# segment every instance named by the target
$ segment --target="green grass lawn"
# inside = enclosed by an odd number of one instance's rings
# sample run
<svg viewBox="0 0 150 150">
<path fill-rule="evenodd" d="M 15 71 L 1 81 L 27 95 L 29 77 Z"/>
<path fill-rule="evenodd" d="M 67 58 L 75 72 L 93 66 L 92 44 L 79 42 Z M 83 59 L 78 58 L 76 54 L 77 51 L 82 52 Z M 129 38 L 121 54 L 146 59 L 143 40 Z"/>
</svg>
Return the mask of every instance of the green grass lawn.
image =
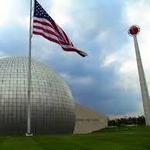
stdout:
<svg viewBox="0 0 150 150">
<path fill-rule="evenodd" d="M 92 134 L 82 135 L 43 135 L 30 137 L 20 136 L 0 136 L 0 150 L 150 150 L 150 127 L 122 127 L 124 128 L 106 129 Z"/>
</svg>

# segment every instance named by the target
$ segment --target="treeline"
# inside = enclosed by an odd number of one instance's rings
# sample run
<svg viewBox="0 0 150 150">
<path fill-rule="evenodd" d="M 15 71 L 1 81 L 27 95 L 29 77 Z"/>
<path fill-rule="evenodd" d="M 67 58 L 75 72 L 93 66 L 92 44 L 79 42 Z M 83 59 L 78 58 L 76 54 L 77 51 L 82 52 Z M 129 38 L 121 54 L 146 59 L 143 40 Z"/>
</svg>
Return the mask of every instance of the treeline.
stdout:
<svg viewBox="0 0 150 150">
<path fill-rule="evenodd" d="M 132 117 L 124 118 L 112 119 L 108 121 L 108 126 L 117 126 L 132 125 L 145 125 L 145 117 L 144 116 L 140 116 L 138 117 Z"/>
</svg>

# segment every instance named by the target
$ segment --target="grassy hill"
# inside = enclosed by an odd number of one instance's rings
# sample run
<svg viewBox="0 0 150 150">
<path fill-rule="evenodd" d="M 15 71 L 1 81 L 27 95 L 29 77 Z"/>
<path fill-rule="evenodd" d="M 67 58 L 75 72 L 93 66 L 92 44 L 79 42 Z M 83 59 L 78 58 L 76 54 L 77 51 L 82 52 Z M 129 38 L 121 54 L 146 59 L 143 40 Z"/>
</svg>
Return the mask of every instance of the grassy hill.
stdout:
<svg viewBox="0 0 150 150">
<path fill-rule="evenodd" d="M 84 135 L 40 135 L 31 137 L 19 136 L 0 136 L 0 150 L 150 150 L 150 127 L 122 127 L 124 128 L 106 129 L 105 129 L 101 131 L 90 134 Z"/>
</svg>

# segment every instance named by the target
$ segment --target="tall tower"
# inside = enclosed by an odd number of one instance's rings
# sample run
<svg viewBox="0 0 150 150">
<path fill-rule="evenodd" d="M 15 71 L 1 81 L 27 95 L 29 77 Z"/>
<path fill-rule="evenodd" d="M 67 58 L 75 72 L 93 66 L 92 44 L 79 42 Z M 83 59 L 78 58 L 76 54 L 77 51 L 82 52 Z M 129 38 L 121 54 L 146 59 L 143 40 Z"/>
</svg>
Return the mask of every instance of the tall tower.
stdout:
<svg viewBox="0 0 150 150">
<path fill-rule="evenodd" d="M 145 118 L 146 121 L 146 125 L 150 125 L 150 103 L 149 94 L 146 82 L 144 71 L 141 58 L 140 53 L 140 52 L 137 39 L 137 35 L 140 31 L 140 28 L 138 26 L 132 25 L 134 26 L 131 26 L 128 32 L 129 34 L 133 36 L 135 49 L 137 63 L 139 78 L 141 90 L 141 92 L 143 103 Z"/>
</svg>

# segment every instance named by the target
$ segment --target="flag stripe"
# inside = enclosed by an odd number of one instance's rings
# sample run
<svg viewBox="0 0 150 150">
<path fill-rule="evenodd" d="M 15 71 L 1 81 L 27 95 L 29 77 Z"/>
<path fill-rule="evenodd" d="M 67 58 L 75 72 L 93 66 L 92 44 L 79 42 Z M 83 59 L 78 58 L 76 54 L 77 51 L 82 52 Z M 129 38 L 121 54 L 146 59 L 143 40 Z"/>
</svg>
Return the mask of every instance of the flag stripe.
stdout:
<svg viewBox="0 0 150 150">
<path fill-rule="evenodd" d="M 66 37 L 62 31 L 62 29 L 54 22 L 52 22 L 53 25 L 58 33 L 59 34 L 60 34 L 62 38 L 67 42 L 65 43 L 69 43 L 69 41 L 67 37 Z"/>
<path fill-rule="evenodd" d="M 35 22 L 40 23 L 43 25 L 48 26 L 49 26 L 53 28 L 53 25 L 51 24 L 52 23 L 47 20 L 43 18 L 39 18 L 35 17 L 34 16 L 33 23 L 37 23 Z"/>
<path fill-rule="evenodd" d="M 33 22 L 33 25 L 36 25 L 42 27 L 47 28 L 52 31 L 55 32 L 55 31 L 51 26 L 47 25 L 43 25 L 43 23 L 38 21 L 39 22 Z M 58 34 L 57 33 L 57 35 L 58 35 Z"/>
<path fill-rule="evenodd" d="M 71 52 L 76 52 L 83 57 L 86 57 L 88 55 L 86 53 L 75 48 L 64 48 L 62 47 L 64 51 Z"/>
<path fill-rule="evenodd" d="M 37 20 L 37 18 L 35 17 L 36 20 L 33 20 L 33 25 L 39 25 L 40 26 L 51 28 L 51 30 L 53 30 L 55 32 L 55 34 L 57 34 L 57 36 L 59 36 L 61 40 L 63 40 L 64 42 L 68 43 L 68 40 L 59 32 L 60 31 L 60 29 L 57 29 L 58 28 L 56 24 L 55 27 L 56 29 L 54 29 L 54 25 L 53 25 L 47 22 L 47 21 L 45 21 L 45 19 L 42 19 L 41 18 Z M 57 29 L 57 32 L 56 32 L 56 29 Z M 61 30 L 62 30 L 62 29 Z M 61 32 L 62 32 L 62 31 Z"/>
<path fill-rule="evenodd" d="M 74 48 L 72 46 L 67 44 L 68 43 L 61 42 L 61 41 L 57 39 L 58 38 L 52 35 L 50 35 L 42 30 L 34 28 L 33 33 L 37 35 L 38 35 L 38 34 L 43 36 L 43 34 L 45 38 L 46 36 L 48 40 L 52 41 L 52 40 L 56 42 L 58 44 L 63 48 Z"/>
<path fill-rule="evenodd" d="M 57 44 L 63 45 L 67 45 L 65 42 L 61 41 L 55 36 L 51 34 L 47 34 L 49 33 L 43 31 L 43 30 L 35 28 L 33 28 L 33 33 L 37 32 L 36 33 L 37 36 L 38 32 L 40 36 L 41 34 L 45 36 L 43 37 L 47 37 L 47 39 L 49 39 L 51 41 L 50 39 L 54 39 L 52 40 L 56 41 Z"/>
<path fill-rule="evenodd" d="M 63 42 L 65 41 L 61 40 L 61 37 L 55 32 L 53 32 L 55 31 L 50 28 L 44 27 L 40 25 L 36 24 L 35 25 L 34 23 L 33 28 L 41 30 L 44 32 L 49 33 L 47 34 L 51 34 L 55 36 L 57 37 L 55 38 L 60 38 L 58 39 Z"/>
<path fill-rule="evenodd" d="M 44 35 L 53 39 L 57 41 L 58 41 L 59 44 L 59 41 L 57 37 L 51 34 L 47 34 L 49 33 L 42 31 L 44 30 L 34 28 L 33 31 L 44 34 Z"/>
<path fill-rule="evenodd" d="M 70 43 L 70 41 L 63 30 L 58 26 L 59 31 L 60 31 L 67 43 Z"/>
<path fill-rule="evenodd" d="M 52 20 L 51 23 L 54 29 L 55 29 L 55 33 L 56 31 L 62 38 L 62 40 L 63 38 L 65 42 L 68 43 L 68 38 L 65 37 L 63 33 L 61 28 Z"/>
<path fill-rule="evenodd" d="M 33 24 L 34 25 L 36 23 L 38 23 L 44 26 L 52 27 L 51 28 L 56 31 L 54 32 L 59 34 L 58 35 L 62 37 L 63 40 L 64 38 L 66 43 L 71 43 L 66 34 L 53 20 L 51 23 L 45 19 L 41 18 L 34 17 Z"/>
<path fill-rule="evenodd" d="M 36 31 L 33 30 L 33 34 L 39 35 L 42 36 L 48 40 L 56 43 L 59 44 L 59 41 L 54 39 L 50 37 L 45 35 L 44 33 Z"/>
</svg>

